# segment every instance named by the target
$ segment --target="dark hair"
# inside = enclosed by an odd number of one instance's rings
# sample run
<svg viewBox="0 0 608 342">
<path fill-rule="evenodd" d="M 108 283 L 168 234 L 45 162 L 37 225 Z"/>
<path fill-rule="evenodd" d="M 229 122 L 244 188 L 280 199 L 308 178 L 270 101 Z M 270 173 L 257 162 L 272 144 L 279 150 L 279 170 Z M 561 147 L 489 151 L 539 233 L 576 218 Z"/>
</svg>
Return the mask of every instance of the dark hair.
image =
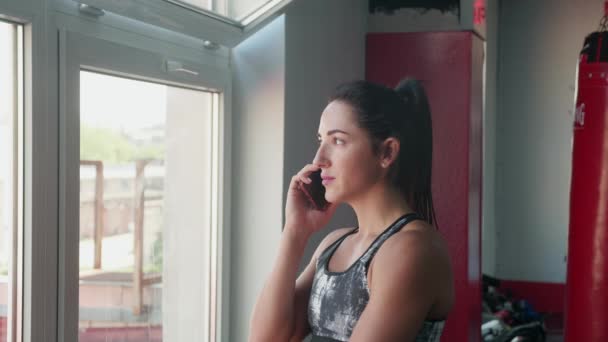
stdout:
<svg viewBox="0 0 608 342">
<path fill-rule="evenodd" d="M 430 110 L 426 94 L 420 82 L 413 79 L 404 79 L 393 89 L 367 81 L 354 81 L 337 86 L 329 101 L 342 101 L 350 105 L 357 114 L 359 126 L 369 132 L 374 153 L 379 153 L 380 144 L 389 137 L 394 137 L 400 141 L 400 149 L 396 160 L 389 172 L 389 179 L 400 191 L 418 213 L 431 224 L 437 225 L 431 190 L 432 158 L 432 126 Z"/>
</svg>

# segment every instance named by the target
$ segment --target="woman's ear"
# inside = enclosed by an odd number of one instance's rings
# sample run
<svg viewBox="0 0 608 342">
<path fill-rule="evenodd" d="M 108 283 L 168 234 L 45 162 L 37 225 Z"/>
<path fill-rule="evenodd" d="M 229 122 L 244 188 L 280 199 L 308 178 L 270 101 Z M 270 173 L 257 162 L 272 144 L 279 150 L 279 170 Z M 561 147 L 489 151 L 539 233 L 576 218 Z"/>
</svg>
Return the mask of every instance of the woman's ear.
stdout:
<svg viewBox="0 0 608 342">
<path fill-rule="evenodd" d="M 387 168 L 391 166 L 396 160 L 399 153 L 400 147 L 400 141 L 393 137 L 389 137 L 382 143 L 381 148 L 381 165 L 383 168 Z"/>
</svg>

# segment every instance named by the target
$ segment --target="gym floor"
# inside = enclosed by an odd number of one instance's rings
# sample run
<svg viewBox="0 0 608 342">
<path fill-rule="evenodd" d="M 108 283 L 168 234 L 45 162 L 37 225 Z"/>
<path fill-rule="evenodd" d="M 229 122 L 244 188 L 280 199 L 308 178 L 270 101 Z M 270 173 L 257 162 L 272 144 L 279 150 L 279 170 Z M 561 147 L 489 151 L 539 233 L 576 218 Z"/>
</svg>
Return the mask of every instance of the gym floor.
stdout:
<svg viewBox="0 0 608 342">
<path fill-rule="evenodd" d="M 547 336 L 547 338 L 546 342 L 563 342 L 564 340 L 564 339 L 563 335 L 559 334 L 551 334 Z"/>
</svg>

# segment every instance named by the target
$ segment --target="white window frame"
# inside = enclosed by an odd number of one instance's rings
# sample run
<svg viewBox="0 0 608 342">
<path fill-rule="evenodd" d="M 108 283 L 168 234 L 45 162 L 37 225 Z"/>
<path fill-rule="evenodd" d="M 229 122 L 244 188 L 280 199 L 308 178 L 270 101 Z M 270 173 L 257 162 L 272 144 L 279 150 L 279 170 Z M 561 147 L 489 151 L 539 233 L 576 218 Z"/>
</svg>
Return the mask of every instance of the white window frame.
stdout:
<svg viewBox="0 0 608 342">
<path fill-rule="evenodd" d="M 56 283 L 57 257 L 56 244 L 49 244 L 49 241 L 56 241 L 57 217 L 57 191 L 56 152 L 56 136 L 52 131 L 56 124 L 56 110 L 47 85 L 52 77 L 53 67 L 47 64 L 48 49 L 52 44 L 47 35 L 50 25 L 46 18 L 44 1 L 30 0 L 3 0 L 0 4 L 0 18 L 23 25 L 23 45 L 24 49 L 23 78 L 24 105 L 23 116 L 23 200 L 22 281 L 20 288 L 22 308 L 20 315 L 22 329 L 17 331 L 16 340 L 28 342 L 35 341 L 54 341 L 56 337 Z"/>
<path fill-rule="evenodd" d="M 204 49 L 202 40 L 187 32 L 170 32 L 143 22 L 137 22 L 127 16 L 108 13 L 99 19 L 87 16 L 78 11 L 78 3 L 71 0 L 1 0 L 0 5 L 0 18 L 23 25 L 24 37 L 24 64 L 23 191 L 23 226 L 22 335 L 19 341 L 30 342 L 46 341 L 51 342 L 67 342 L 76 340 L 59 338 L 59 278 L 66 275 L 59 273 L 60 201 L 59 181 L 60 127 L 59 102 L 66 89 L 58 90 L 60 63 L 65 71 L 67 50 L 66 38 L 69 32 L 77 32 L 102 39 L 115 40 L 124 45 L 152 51 L 158 54 L 172 54 L 176 59 L 201 64 L 206 68 L 226 71 L 217 77 L 223 80 L 223 129 L 220 144 L 223 169 L 219 176 L 223 178 L 218 191 L 223 197 L 219 204 L 222 245 L 217 255 L 223 283 L 217 288 L 222 290 L 219 322 L 223 323 L 218 332 L 218 340 L 228 341 L 230 253 L 230 188 L 231 114 L 230 103 L 231 95 L 229 60 L 229 51 L 224 47 L 214 51 Z M 61 59 L 59 55 L 59 30 L 62 36 Z M 66 85 L 64 74 L 62 84 Z M 170 13 L 168 17 L 177 17 Z"/>
<path fill-rule="evenodd" d="M 14 47 L 18 48 L 14 55 L 15 61 L 14 65 L 18 68 L 15 76 L 19 79 L 16 83 L 16 96 L 13 108 L 17 117 L 13 117 L 13 147 L 11 153 L 13 157 L 13 168 L 12 181 L 9 185 L 12 189 L 12 198 L 14 202 L 11 212 L 6 214 L 13 216 L 9 239 L 10 252 L 9 274 L 7 286 L 7 316 L 6 337 L 7 341 L 15 342 L 21 339 L 22 326 L 23 284 L 23 216 L 23 159 L 24 155 L 23 150 L 23 106 L 24 102 L 23 93 L 24 88 L 22 83 L 23 73 L 23 24 L 2 18 L 2 24 L 18 26 L 15 32 L 16 43 Z"/>
<path fill-rule="evenodd" d="M 190 5 L 182 1 L 177 0 L 59 0 L 66 3 L 62 7 L 67 8 L 75 6 L 68 3 L 77 4 L 82 3 L 115 14 L 177 32 L 203 40 L 207 40 L 230 48 L 234 47 L 276 17 L 282 14 L 286 8 L 293 0 L 282 0 L 259 9 L 239 22 L 207 10 Z"/>
<path fill-rule="evenodd" d="M 183 48 L 177 56 L 157 42 L 146 49 L 136 48 L 119 43 L 61 29 L 59 40 L 60 44 L 59 56 L 60 64 L 60 104 L 59 199 L 59 219 L 58 340 L 67 342 L 78 341 L 78 306 L 79 276 L 79 223 L 78 219 L 79 191 L 79 90 L 79 75 L 81 69 L 105 72 L 116 75 L 137 75 L 138 79 L 158 82 L 169 85 L 183 86 L 203 90 L 211 90 L 220 93 L 220 115 L 217 123 L 219 145 L 214 148 L 217 159 L 217 169 L 212 171 L 216 186 L 213 203 L 217 204 L 212 213 L 218 235 L 216 294 L 217 302 L 216 341 L 228 341 L 229 293 L 230 199 L 230 153 L 231 149 L 230 122 L 231 75 L 227 67 L 201 64 L 195 60 L 201 60 L 200 51 L 192 50 L 189 57 Z M 195 70 L 199 74 L 166 72 L 162 67 L 168 60 L 180 62 L 190 70 Z"/>
</svg>

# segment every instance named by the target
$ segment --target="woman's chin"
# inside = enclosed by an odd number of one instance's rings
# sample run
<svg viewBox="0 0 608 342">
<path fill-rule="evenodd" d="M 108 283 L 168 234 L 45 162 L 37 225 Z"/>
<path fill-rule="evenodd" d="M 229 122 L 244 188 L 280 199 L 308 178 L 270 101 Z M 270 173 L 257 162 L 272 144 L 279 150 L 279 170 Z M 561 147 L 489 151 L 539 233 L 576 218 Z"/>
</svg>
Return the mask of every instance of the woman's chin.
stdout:
<svg viewBox="0 0 608 342">
<path fill-rule="evenodd" d="M 325 192 L 325 198 L 327 202 L 332 203 L 338 203 L 340 200 L 340 196 L 336 196 L 336 194 L 332 193 Z"/>
</svg>

